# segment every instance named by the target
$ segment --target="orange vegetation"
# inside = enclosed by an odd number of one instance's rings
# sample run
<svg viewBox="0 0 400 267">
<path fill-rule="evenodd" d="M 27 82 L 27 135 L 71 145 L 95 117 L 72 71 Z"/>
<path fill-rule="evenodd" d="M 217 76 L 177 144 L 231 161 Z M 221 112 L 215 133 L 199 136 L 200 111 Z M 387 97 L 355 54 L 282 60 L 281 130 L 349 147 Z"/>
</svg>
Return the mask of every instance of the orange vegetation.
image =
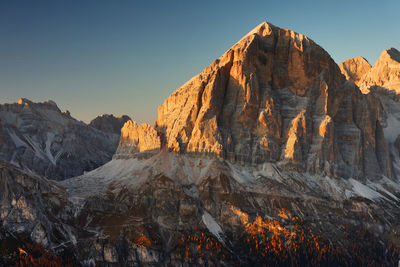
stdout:
<svg viewBox="0 0 400 267">
<path fill-rule="evenodd" d="M 78 266 L 78 265 L 73 254 L 67 249 L 60 253 L 60 255 L 56 255 L 48 251 L 39 244 L 36 244 L 21 235 L 16 236 L 7 234 L 3 231 L 0 240 L 0 266 L 17 266 L 15 267 L 24 266 L 50 267 L 65 266 L 65 267 L 72 266 Z"/>
<path fill-rule="evenodd" d="M 139 247 L 149 247 L 151 245 L 151 241 L 148 239 L 146 235 L 142 234 L 138 239 L 136 243 Z"/>
<path fill-rule="evenodd" d="M 47 266 L 51 267 L 64 266 L 76 266 L 72 263 L 67 263 L 60 257 L 52 254 L 45 250 L 40 244 L 36 244 L 24 243 L 22 248 L 18 248 L 18 253 L 14 251 L 14 266 L 19 267 L 26 266 L 43 267 Z"/>
<path fill-rule="evenodd" d="M 23 256 L 28 256 L 27 252 L 23 249 L 22 248 L 18 248 L 20 256 L 25 255 Z"/>
<path fill-rule="evenodd" d="M 189 261 L 195 258 L 207 259 L 210 261 L 221 259 L 225 259 L 227 256 L 225 249 L 220 242 L 213 237 L 201 232 L 194 234 L 189 234 L 185 237 L 181 237 L 179 241 L 178 247 L 180 247 L 184 253 L 183 258 L 184 261 Z"/>
<path fill-rule="evenodd" d="M 244 253 L 245 261 L 249 264 L 256 266 L 338 266 L 380 266 L 383 262 L 390 263 L 395 263 L 400 255 L 399 249 L 391 245 L 387 246 L 376 244 L 371 235 L 365 232 L 354 234 L 366 242 L 351 242 L 351 246 L 343 247 L 331 243 L 327 244 L 322 237 L 311 232 L 310 228 L 306 227 L 306 223 L 297 217 L 293 217 L 287 210 L 281 208 L 278 212 L 278 216 L 284 220 L 281 222 L 277 220 L 265 219 L 258 215 L 253 221 L 248 214 L 235 207 L 231 207 L 234 214 L 238 216 L 244 229 L 244 234 L 242 238 L 236 246 L 241 247 L 239 253 Z M 353 237 L 346 237 L 345 240 L 353 240 Z"/>
<path fill-rule="evenodd" d="M 293 216 L 291 214 L 288 210 L 281 208 L 283 209 L 279 209 L 278 212 L 278 216 L 282 218 L 283 219 L 289 219 Z"/>
</svg>

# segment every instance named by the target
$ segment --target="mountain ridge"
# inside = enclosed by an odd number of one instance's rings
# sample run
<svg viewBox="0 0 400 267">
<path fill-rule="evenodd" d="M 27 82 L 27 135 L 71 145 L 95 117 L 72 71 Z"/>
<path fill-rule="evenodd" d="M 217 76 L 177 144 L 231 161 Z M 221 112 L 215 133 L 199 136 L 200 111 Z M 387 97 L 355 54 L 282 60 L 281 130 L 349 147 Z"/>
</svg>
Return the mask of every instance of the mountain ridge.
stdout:
<svg viewBox="0 0 400 267">
<path fill-rule="evenodd" d="M 83 172 L 91 170 L 102 165 L 111 159 L 117 147 L 120 134 L 120 129 L 117 133 L 110 131 L 102 131 L 73 118 L 68 111 L 62 112 L 54 101 L 50 100 L 36 103 L 26 98 L 21 98 L 15 103 L 0 105 L 0 159 L 20 167 L 26 171 L 42 175 L 55 180 L 67 178 L 83 174 Z M 124 116 L 121 120 L 127 120 Z"/>
</svg>

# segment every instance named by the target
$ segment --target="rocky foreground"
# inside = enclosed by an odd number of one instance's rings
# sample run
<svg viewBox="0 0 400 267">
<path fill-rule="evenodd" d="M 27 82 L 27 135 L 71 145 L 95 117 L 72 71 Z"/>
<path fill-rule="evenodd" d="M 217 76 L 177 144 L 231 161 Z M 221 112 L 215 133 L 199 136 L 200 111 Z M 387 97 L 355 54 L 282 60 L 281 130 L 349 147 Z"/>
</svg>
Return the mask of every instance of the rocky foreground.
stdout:
<svg viewBox="0 0 400 267">
<path fill-rule="evenodd" d="M 118 148 L 111 161 L 96 169 L 83 175 L 55 183 L 41 177 L 28 174 L 10 165 L 1 164 L 1 220 L 4 231 L 26 236 L 58 256 L 60 262 L 68 252 L 74 254 L 74 261 L 68 263 L 86 266 L 191 266 L 195 265 L 260 266 L 394 266 L 400 258 L 400 157 L 400 104 L 397 96 L 400 61 L 394 48 L 385 51 L 373 68 L 362 57 L 347 61 L 339 67 L 324 49 L 305 36 L 265 22 L 259 25 L 208 67 L 177 90 L 159 108 L 155 126 L 128 121 L 122 129 Z"/>
</svg>

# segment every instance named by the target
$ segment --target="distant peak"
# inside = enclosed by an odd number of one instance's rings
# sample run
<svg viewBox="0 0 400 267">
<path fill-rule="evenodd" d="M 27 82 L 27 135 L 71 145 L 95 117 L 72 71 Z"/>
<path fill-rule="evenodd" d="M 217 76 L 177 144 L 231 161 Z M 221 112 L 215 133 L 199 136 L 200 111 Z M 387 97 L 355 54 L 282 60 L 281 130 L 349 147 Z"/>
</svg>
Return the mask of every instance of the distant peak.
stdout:
<svg viewBox="0 0 400 267">
<path fill-rule="evenodd" d="M 116 117 L 112 114 L 104 114 L 106 113 L 99 115 L 98 118 L 114 118 Z"/>
<path fill-rule="evenodd" d="M 362 64 L 366 64 L 370 66 L 371 66 L 371 65 L 368 60 L 361 56 L 359 56 L 352 58 L 348 59 L 341 63 L 341 65 L 345 64 L 354 63 Z"/>
<path fill-rule="evenodd" d="M 49 100 L 44 101 L 44 103 L 49 105 L 57 107 L 56 101 L 55 103 L 54 101 L 49 99 Z"/>
<path fill-rule="evenodd" d="M 31 105 L 42 104 L 50 106 L 57 108 L 58 108 L 57 104 L 52 100 L 47 100 L 43 102 L 40 102 L 36 103 L 26 98 L 20 98 L 17 103 L 21 105 Z"/>
<path fill-rule="evenodd" d="M 384 51 L 385 52 L 390 56 L 390 58 L 400 63 L 400 51 L 399 51 L 395 48 L 392 47 Z"/>
<path fill-rule="evenodd" d="M 89 125 L 95 128 L 104 132 L 107 132 L 119 134 L 126 121 L 130 119 L 129 117 L 125 115 L 121 115 L 117 117 L 116 117 L 112 114 L 103 114 L 98 116 L 91 121 L 90 121 Z"/>
<path fill-rule="evenodd" d="M 116 117 L 117 119 L 126 120 L 130 120 L 130 117 L 127 115 L 122 114 Z"/>
<path fill-rule="evenodd" d="M 376 63 L 376 64 L 380 62 L 384 63 L 390 61 L 394 61 L 400 63 L 400 52 L 396 49 L 392 47 L 391 48 L 383 50 L 381 54 Z"/>
<path fill-rule="evenodd" d="M 265 21 L 264 21 L 257 26 L 246 35 L 247 36 L 254 34 L 257 34 L 262 36 L 269 35 L 272 31 L 273 28 L 277 28 L 276 26 L 272 24 Z"/>
<path fill-rule="evenodd" d="M 354 82 L 357 84 L 360 80 L 364 74 L 365 74 L 371 69 L 371 65 L 370 64 L 364 57 L 359 56 L 357 57 L 345 60 L 344 62 L 340 63 L 339 67 L 341 71 L 345 76 L 347 80 Z"/>
<path fill-rule="evenodd" d="M 360 56 L 356 57 L 355 56 L 354 60 L 366 63 L 369 65 L 370 65 L 369 61 L 365 58 Z"/>
<path fill-rule="evenodd" d="M 19 98 L 18 102 L 17 103 L 21 105 L 26 105 L 24 104 L 28 105 L 26 104 L 32 104 L 33 102 L 26 98 Z"/>
</svg>

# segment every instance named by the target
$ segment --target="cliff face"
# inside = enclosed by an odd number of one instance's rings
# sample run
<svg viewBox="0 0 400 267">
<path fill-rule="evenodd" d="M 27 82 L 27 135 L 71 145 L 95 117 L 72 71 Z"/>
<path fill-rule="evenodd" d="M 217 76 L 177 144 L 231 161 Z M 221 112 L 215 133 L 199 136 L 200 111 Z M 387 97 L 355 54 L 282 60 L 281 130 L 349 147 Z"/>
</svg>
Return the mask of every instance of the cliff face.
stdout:
<svg viewBox="0 0 400 267">
<path fill-rule="evenodd" d="M 389 146 L 378 143 L 378 148 L 386 152 L 388 146 L 391 161 L 385 164 L 392 164 L 393 174 L 400 178 L 400 160 L 399 156 L 400 146 L 400 106 L 399 102 L 400 84 L 400 52 L 394 48 L 391 48 L 383 51 L 381 55 L 373 67 L 366 71 L 365 62 L 356 58 L 347 60 L 341 64 L 343 73 L 347 76 L 347 70 L 351 75 L 361 77 L 356 83 L 364 94 L 367 94 L 369 99 L 373 99 L 374 105 L 378 107 L 378 119 L 385 138 Z"/>
<path fill-rule="evenodd" d="M 161 144 L 159 135 L 157 131 L 151 126 L 147 124 L 137 125 L 137 123 L 130 120 L 126 122 L 121 130 L 121 136 L 119 145 L 115 154 L 113 158 L 119 159 L 132 157 L 132 155 L 138 155 L 141 153 L 153 154 L 156 152 L 160 151 Z"/>
<path fill-rule="evenodd" d="M 345 80 L 338 67 L 327 52 L 307 37 L 289 30 L 279 28 L 265 22 L 258 26 L 208 67 L 177 90 L 159 107 L 155 129 L 164 135 L 166 145 L 170 150 L 181 153 L 195 153 L 208 154 L 236 162 L 255 164 L 266 162 L 279 162 L 289 169 L 349 177 L 374 177 L 381 174 L 391 176 L 391 166 L 387 147 L 377 115 L 379 111 L 379 107 L 374 99 L 363 95 L 357 87 Z M 147 150 L 139 144 L 139 151 Z"/>
</svg>

